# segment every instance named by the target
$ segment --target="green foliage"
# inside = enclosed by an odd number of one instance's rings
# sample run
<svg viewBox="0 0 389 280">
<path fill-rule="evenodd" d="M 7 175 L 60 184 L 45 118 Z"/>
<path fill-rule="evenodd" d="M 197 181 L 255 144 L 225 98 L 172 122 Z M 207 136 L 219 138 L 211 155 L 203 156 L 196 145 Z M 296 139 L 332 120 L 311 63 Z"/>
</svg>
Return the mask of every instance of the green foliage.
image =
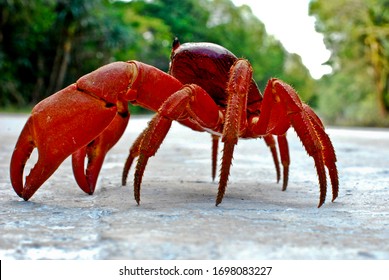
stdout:
<svg viewBox="0 0 389 280">
<path fill-rule="evenodd" d="M 286 80 L 299 89 L 304 100 L 315 105 L 314 82 L 298 56 L 289 54 L 276 39 L 268 35 L 263 24 L 255 17 L 248 6 L 235 7 L 230 0 L 187 0 L 183 1 L 163 0 L 139 0 L 127 1 L 101 0 L 0 0 L 0 93 L 0 107 L 30 106 L 58 90 L 74 82 L 81 76 L 109 62 L 120 60 L 139 60 L 157 67 L 165 71 L 168 69 L 172 39 L 177 36 L 181 42 L 206 41 L 223 45 L 238 56 L 246 58 L 252 63 L 254 70 L 254 77 L 262 90 L 265 86 L 270 77 L 278 77 Z"/>
<path fill-rule="evenodd" d="M 207 6 L 208 12 L 210 16 L 206 26 L 209 31 L 207 35 L 207 41 L 221 44 L 230 50 L 239 57 L 244 57 L 250 61 L 254 69 L 254 77 L 262 89 L 266 84 L 267 80 L 272 77 L 281 77 L 283 73 L 283 69 L 285 61 L 286 52 L 280 43 L 267 34 L 263 23 L 258 20 L 252 13 L 248 6 L 244 6 L 237 8 L 228 0 L 215 0 Z"/>
<path fill-rule="evenodd" d="M 53 1 L 6 1 L 2 0 L 0 3 L 0 74 L 0 89 L 1 93 L 0 98 L 0 104 L 5 105 L 10 105 L 14 103 L 25 105 L 26 101 L 23 92 L 19 91 L 22 86 L 27 91 L 31 92 L 34 87 L 28 82 L 34 79 L 35 73 L 35 65 L 37 65 L 37 54 L 34 50 L 41 49 L 45 49 L 46 38 L 45 33 L 47 33 L 53 21 L 54 14 L 52 13 Z M 25 77 L 24 80 L 20 79 L 21 76 Z"/>
<path fill-rule="evenodd" d="M 318 18 L 316 29 L 324 34 L 327 47 L 332 51 L 332 55 L 328 63 L 333 67 L 334 71 L 332 75 L 320 81 L 319 88 L 323 90 L 323 95 L 320 96 L 320 108 L 323 113 L 334 122 L 347 124 L 370 125 L 389 125 L 389 0 L 315 0 L 311 2 L 310 12 Z"/>
</svg>

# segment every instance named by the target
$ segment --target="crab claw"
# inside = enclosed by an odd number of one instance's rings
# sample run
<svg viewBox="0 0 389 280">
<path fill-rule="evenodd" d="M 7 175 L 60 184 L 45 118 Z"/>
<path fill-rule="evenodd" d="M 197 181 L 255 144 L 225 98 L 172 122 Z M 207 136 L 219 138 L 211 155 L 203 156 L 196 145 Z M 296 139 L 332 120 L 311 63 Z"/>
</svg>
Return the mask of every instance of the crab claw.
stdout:
<svg viewBox="0 0 389 280">
<path fill-rule="evenodd" d="M 84 192 L 90 195 L 94 193 L 98 177 L 99 174 L 106 155 L 111 148 L 116 144 L 124 132 L 129 120 L 130 116 L 127 105 L 123 101 L 118 108 L 119 110 L 115 117 L 106 129 L 95 139 L 86 146 L 81 148 L 72 154 L 72 162 L 73 172 L 78 185 Z M 86 169 L 85 168 L 85 158 L 89 158 Z"/>
<path fill-rule="evenodd" d="M 116 106 L 87 94 L 83 94 L 76 84 L 74 84 L 45 99 L 35 106 L 30 117 L 27 121 L 16 144 L 10 163 L 10 174 L 12 186 L 17 194 L 27 201 L 54 172 L 63 161 L 70 155 L 79 149 L 84 147 L 94 139 L 109 125 L 116 115 L 117 110 Z M 23 185 L 23 174 L 25 165 L 34 148 L 38 148 L 38 160 L 26 178 L 24 186 Z"/>
</svg>

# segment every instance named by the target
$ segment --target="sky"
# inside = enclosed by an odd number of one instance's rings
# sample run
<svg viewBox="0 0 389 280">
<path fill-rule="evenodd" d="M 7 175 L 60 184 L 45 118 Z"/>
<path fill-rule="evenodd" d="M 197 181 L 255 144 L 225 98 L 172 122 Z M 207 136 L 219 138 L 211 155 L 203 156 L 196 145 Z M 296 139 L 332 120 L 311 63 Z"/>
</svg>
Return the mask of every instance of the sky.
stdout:
<svg viewBox="0 0 389 280">
<path fill-rule="evenodd" d="M 308 68 L 313 78 L 318 79 L 324 75 L 331 72 L 331 66 L 321 65 L 326 62 L 330 55 L 330 51 L 326 49 L 323 41 L 323 37 L 320 33 L 316 32 L 314 27 L 315 21 L 314 17 L 308 15 L 309 0 L 231 0 L 237 6 L 245 4 L 249 6 L 254 14 L 264 23 L 268 34 L 272 35 L 280 41 L 288 52 L 297 54 L 301 56 L 303 64 Z"/>
</svg>

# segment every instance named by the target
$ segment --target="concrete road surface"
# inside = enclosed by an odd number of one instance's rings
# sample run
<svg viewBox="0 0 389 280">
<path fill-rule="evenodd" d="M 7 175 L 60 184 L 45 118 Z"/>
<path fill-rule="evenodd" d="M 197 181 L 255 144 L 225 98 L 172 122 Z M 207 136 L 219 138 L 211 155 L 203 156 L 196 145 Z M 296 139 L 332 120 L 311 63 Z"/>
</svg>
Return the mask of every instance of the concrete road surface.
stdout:
<svg viewBox="0 0 389 280">
<path fill-rule="evenodd" d="M 134 202 L 132 186 L 133 168 L 130 172 L 128 187 L 121 187 L 121 173 L 130 145 L 147 124 L 149 117 L 133 117 L 123 137 L 107 156 L 99 180 L 95 194 L 91 196 L 84 194 L 76 185 L 68 158 L 61 166 L 27 203 L 14 193 L 9 180 L 9 161 L 17 138 L 26 120 L 27 115 L 11 115 L 1 114 L 0 122 L 0 259 L 7 259 L 389 259 L 389 130 L 383 129 L 331 128 L 327 129 L 337 152 L 340 178 L 340 195 L 333 204 L 329 195 L 326 203 L 318 210 L 319 191 L 317 178 L 312 159 L 307 156 L 293 130 L 288 133 L 292 161 L 288 189 L 282 193 L 281 185 L 276 183 L 276 175 L 270 154 L 262 139 L 240 141 L 237 146 L 227 191 L 222 204 L 216 208 L 214 204 L 218 183 L 211 180 L 211 136 L 206 133 L 197 133 L 177 124 L 173 126 L 157 155 L 149 160 L 143 181 L 140 207 Z M 27 172 L 31 168 L 36 157 L 35 152 L 26 167 Z"/>
</svg>

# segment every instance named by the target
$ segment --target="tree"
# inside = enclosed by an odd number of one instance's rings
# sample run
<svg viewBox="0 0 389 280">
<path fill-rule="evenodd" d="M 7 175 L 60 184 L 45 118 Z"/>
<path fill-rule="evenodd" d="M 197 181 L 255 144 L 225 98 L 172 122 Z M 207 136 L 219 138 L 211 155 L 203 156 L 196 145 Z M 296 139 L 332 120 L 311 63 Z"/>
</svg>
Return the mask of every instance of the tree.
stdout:
<svg viewBox="0 0 389 280">
<path fill-rule="evenodd" d="M 148 1 L 136 0 L 128 3 L 137 14 L 149 17 L 157 17 L 170 28 L 172 34 L 179 37 L 180 42 L 203 41 L 216 43 L 222 45 L 239 57 L 244 57 L 250 61 L 254 70 L 254 77 L 260 87 L 264 88 L 268 79 L 272 77 L 283 78 L 305 89 L 301 91 L 304 100 L 311 98 L 310 87 L 313 81 L 307 70 L 296 56 L 289 56 L 279 41 L 267 34 L 264 24 L 257 18 L 253 14 L 248 6 L 237 7 L 229 0 L 192 0 L 180 1 L 162 0 Z"/>
<path fill-rule="evenodd" d="M 86 0 L 38 0 L 34 1 L 22 0 L 16 0 L 10 1 L 0 0 L 0 70 L 2 74 L 0 78 L 0 106 L 11 105 L 23 106 L 36 103 L 48 95 L 73 82 L 82 75 L 95 69 L 100 66 L 113 60 L 112 54 L 118 49 L 126 49 L 133 38 L 131 28 L 124 28 L 120 23 L 120 18 L 116 17 L 114 6 L 107 0 L 90 1 Z"/>
<path fill-rule="evenodd" d="M 346 116 L 350 119 L 357 119 L 361 115 L 370 118 L 363 123 L 372 125 L 379 123 L 383 124 L 388 123 L 389 107 L 389 0 L 313 0 L 310 6 L 310 13 L 317 17 L 317 30 L 324 34 L 327 47 L 332 51 L 332 55 L 328 63 L 333 67 L 334 72 L 332 76 L 334 84 L 342 80 L 342 85 L 336 88 L 327 78 L 324 82 L 328 89 L 337 90 L 329 93 L 340 96 L 340 100 L 345 100 L 343 111 L 340 115 Z M 354 113 L 350 113 L 350 107 L 354 109 Z M 332 107 L 328 103 L 326 107 Z"/>
<path fill-rule="evenodd" d="M 35 85 L 42 85 L 40 78 L 46 64 L 42 60 L 49 44 L 47 35 L 55 19 L 55 15 L 53 9 L 55 1 L 34 1 L 18 0 L 12 1 L 0 0 L 0 71 L 3 75 L 0 75 L 0 105 L 9 105 L 14 103 L 25 106 L 28 102 L 25 97 L 25 92 L 35 93 Z"/>
<path fill-rule="evenodd" d="M 269 78 L 274 77 L 289 79 L 301 88 L 309 84 L 312 80 L 298 57 L 289 55 L 278 41 L 267 34 L 264 26 L 252 13 L 248 6 L 235 7 L 230 0 L 187 0 L 183 1 L 161 0 L 136 0 L 130 1 L 98 0 L 91 1 L 85 0 L 0 0 L 0 92 L 0 106 L 21 106 L 32 105 L 58 90 L 74 82 L 81 76 L 109 62 L 121 60 L 140 60 L 167 72 L 173 37 L 178 36 L 181 42 L 192 42 L 207 41 L 222 45 L 229 49 L 239 57 L 247 58 L 253 64 L 255 78 L 262 90 Z M 313 96 L 307 95 L 305 101 Z"/>
</svg>

